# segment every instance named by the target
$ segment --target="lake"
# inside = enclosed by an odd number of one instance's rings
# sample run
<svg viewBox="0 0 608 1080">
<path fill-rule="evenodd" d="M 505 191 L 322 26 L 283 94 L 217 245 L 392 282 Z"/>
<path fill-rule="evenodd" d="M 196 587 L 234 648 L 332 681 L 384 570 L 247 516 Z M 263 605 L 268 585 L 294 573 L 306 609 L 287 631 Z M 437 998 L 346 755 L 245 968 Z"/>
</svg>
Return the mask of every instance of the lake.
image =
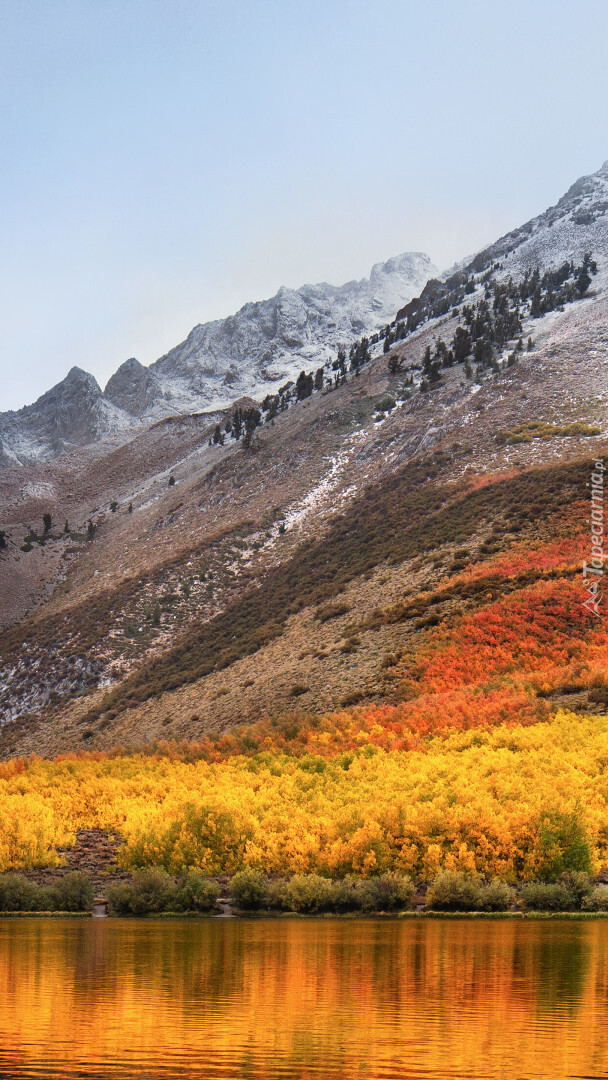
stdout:
<svg viewBox="0 0 608 1080">
<path fill-rule="evenodd" d="M 41 919 L 0 920 L 0 1078 L 77 1078 L 217 1078 L 246 1080 L 332 1078 L 432 1080 L 459 1078 L 522 1080 L 608 1077 L 608 922 L 325 920 L 208 920 L 196 921 L 61 920 Z"/>
</svg>

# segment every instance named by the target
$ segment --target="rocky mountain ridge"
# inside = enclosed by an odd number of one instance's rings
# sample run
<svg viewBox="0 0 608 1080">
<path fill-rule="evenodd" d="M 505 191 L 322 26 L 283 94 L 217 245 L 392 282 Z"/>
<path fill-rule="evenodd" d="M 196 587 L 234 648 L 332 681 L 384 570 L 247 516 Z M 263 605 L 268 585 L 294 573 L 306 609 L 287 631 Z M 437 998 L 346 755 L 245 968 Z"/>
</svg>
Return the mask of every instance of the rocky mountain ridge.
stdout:
<svg viewBox="0 0 608 1080">
<path fill-rule="evenodd" d="M 233 316 L 194 327 L 187 339 L 147 368 L 134 358 L 125 361 L 102 390 L 93 376 L 75 366 L 64 379 L 33 404 L 17 411 L 0 414 L 0 468 L 51 460 L 73 448 L 117 435 L 126 440 L 143 427 L 167 416 L 220 409 L 244 395 L 263 397 L 280 383 L 295 379 L 301 370 L 321 367 L 333 358 L 339 345 L 346 345 L 365 334 L 372 334 L 394 318 L 396 309 L 420 291 L 426 280 L 438 271 L 423 253 L 406 253 L 374 265 L 369 277 L 337 287 L 326 284 L 306 285 L 296 290 L 282 287 L 272 299 L 246 304 Z"/>
</svg>

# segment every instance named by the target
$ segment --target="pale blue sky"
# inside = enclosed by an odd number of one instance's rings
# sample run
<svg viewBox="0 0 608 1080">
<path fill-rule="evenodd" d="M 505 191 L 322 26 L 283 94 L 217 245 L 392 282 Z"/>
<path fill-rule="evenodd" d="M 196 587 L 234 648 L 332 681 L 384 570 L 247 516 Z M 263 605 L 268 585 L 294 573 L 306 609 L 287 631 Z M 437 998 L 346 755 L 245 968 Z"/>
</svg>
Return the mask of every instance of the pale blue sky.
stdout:
<svg viewBox="0 0 608 1080">
<path fill-rule="evenodd" d="M 230 314 L 246 301 L 270 296 L 281 286 L 323 280 L 337 284 L 367 274 L 372 264 L 405 250 L 424 250 L 443 268 L 552 204 L 578 176 L 597 170 L 608 156 L 608 2 L 592 0 L 576 5 L 555 0 L 520 2 L 356 0 L 221 0 L 0 0 L 0 205 L 2 236 L 0 411 L 28 403 L 78 365 L 94 373 L 102 385 L 121 362 L 133 355 L 147 364 L 185 337 L 195 323 Z"/>
</svg>

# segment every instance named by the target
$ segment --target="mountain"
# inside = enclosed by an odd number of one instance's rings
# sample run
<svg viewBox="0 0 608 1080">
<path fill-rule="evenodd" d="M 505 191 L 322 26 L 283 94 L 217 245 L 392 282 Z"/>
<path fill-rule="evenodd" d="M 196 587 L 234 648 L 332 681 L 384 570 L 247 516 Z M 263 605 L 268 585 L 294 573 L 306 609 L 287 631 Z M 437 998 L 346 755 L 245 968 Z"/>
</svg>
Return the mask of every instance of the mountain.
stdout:
<svg viewBox="0 0 608 1080">
<path fill-rule="evenodd" d="M 587 594 L 580 569 L 588 548 L 589 487 L 595 462 L 608 458 L 606 407 L 608 400 L 608 169 L 576 183 L 558 204 L 446 275 L 420 276 L 418 296 L 394 296 L 390 330 L 379 329 L 372 355 L 353 340 L 352 355 L 321 380 L 284 389 L 271 356 L 242 370 L 266 372 L 264 409 L 243 393 L 245 377 L 231 386 L 231 407 L 219 391 L 204 410 L 149 420 L 148 405 L 170 377 L 186 398 L 198 385 L 197 350 L 229 336 L 228 320 L 194 332 L 188 342 L 148 369 L 128 360 L 103 393 L 84 373 L 70 373 L 89 403 L 79 419 L 80 444 L 49 460 L 0 472 L 2 635 L 0 643 L 0 747 L 4 755 L 57 752 L 179 740 L 216 739 L 244 753 L 270 742 L 326 749 L 335 743 L 350 753 L 353 739 L 414 747 L 435 729 L 538 722 L 558 708 L 603 709 L 606 644 L 603 622 L 581 608 Z M 301 371 L 304 346 L 327 347 L 319 329 L 295 339 L 293 307 L 278 296 L 267 305 L 247 305 L 238 319 L 252 334 L 248 357 L 268 340 Z M 108 420 L 104 404 L 139 423 L 128 431 L 85 441 Z M 47 401 L 35 416 L 50 440 L 52 408 Z M 69 386 L 59 400 L 75 425 Z M 218 367 L 208 377 L 217 389 L 228 370 Z M 380 287 L 344 286 L 351 298 Z"/>
<path fill-rule="evenodd" d="M 38 399 L 35 403 L 16 412 L 8 412 L 0 415 L 0 464 L 8 466 L 57 457 L 74 446 L 87 445 L 109 434 L 124 430 L 132 424 L 132 418 L 103 395 L 94 377 L 78 367 L 73 367 L 62 381 Z"/>
<path fill-rule="evenodd" d="M 0 414 L 0 467 L 53 459 L 71 449 L 114 436 L 126 438 L 147 424 L 171 415 L 220 409 L 244 395 L 263 398 L 276 384 L 295 379 L 303 368 L 314 369 L 332 361 L 340 344 L 347 346 L 355 339 L 378 330 L 393 318 L 397 307 L 412 297 L 437 270 L 425 254 L 409 252 L 373 266 L 370 277 L 337 287 L 326 284 L 306 285 L 297 290 L 283 288 L 270 300 L 246 304 L 234 316 L 194 327 L 186 340 L 146 369 L 134 357 L 126 361 L 110 379 L 103 393 L 94 378 L 77 368 L 33 404 L 15 412 Z"/>
</svg>

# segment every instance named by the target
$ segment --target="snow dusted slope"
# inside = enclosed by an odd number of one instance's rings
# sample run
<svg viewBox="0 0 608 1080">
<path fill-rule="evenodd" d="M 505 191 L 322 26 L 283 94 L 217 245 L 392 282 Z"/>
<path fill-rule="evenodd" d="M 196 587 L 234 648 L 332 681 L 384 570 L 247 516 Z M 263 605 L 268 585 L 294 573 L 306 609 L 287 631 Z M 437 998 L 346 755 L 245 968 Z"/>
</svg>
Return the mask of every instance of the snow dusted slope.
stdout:
<svg viewBox="0 0 608 1080">
<path fill-rule="evenodd" d="M 74 447 L 87 445 L 105 437 L 130 433 L 166 416 L 222 408 L 242 396 L 263 397 L 277 384 L 296 377 L 302 369 L 313 370 L 335 355 L 337 347 L 374 332 L 394 318 L 396 309 L 416 295 L 437 270 L 423 253 L 406 253 L 374 266 L 369 278 L 336 287 L 326 284 L 306 285 L 297 290 L 283 288 L 270 300 L 247 304 L 232 317 L 197 326 L 184 342 L 147 368 L 134 359 L 127 360 L 110 379 L 103 393 L 94 378 L 78 368 L 33 404 L 18 411 L 0 414 L 0 468 L 51 459 Z"/>
<path fill-rule="evenodd" d="M 271 384 L 295 378 L 302 369 L 312 370 L 335 356 L 337 347 L 379 329 L 394 318 L 396 310 L 416 294 L 437 271 L 425 254 L 407 253 L 375 265 L 369 278 L 337 287 L 326 284 L 306 285 L 295 291 L 283 287 L 271 300 L 247 304 L 235 316 L 195 327 L 185 341 L 151 366 L 150 371 L 161 381 L 167 397 L 182 409 L 219 406 L 243 395 L 266 394 Z"/>
<path fill-rule="evenodd" d="M 555 206 L 509 233 L 476 255 L 466 266 L 467 271 L 478 272 L 496 261 L 501 263 L 505 273 L 515 277 L 538 266 L 541 271 L 559 266 L 565 259 L 573 259 L 579 263 L 586 252 L 591 252 L 600 264 L 605 264 L 608 253 L 608 160 L 597 173 L 578 179 Z"/>
</svg>

